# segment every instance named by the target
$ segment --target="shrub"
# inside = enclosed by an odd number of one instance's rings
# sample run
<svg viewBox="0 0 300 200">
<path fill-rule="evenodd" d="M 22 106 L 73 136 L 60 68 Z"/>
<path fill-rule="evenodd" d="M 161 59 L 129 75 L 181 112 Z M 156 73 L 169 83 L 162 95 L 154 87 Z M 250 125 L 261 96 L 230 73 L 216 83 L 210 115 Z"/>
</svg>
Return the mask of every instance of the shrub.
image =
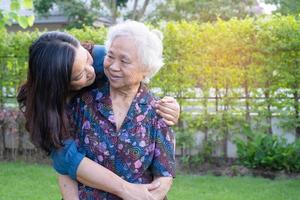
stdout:
<svg viewBox="0 0 300 200">
<path fill-rule="evenodd" d="M 247 167 L 254 168 L 260 168 L 274 170 L 284 170 L 290 172 L 300 172 L 300 139 L 292 143 L 288 143 L 286 139 L 282 137 L 274 135 L 265 134 L 257 133 L 250 133 L 246 135 L 248 136 L 247 140 L 236 138 L 235 142 L 237 146 L 237 150 L 239 162 L 243 165 Z"/>
</svg>

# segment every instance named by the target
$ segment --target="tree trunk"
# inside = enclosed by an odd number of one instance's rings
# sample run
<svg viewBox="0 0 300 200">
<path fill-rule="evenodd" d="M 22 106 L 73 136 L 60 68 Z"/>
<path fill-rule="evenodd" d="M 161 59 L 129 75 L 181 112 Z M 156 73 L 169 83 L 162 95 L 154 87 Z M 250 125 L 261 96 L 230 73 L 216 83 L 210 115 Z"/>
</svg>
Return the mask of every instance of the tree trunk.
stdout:
<svg viewBox="0 0 300 200">
<path fill-rule="evenodd" d="M 203 101 L 204 113 L 204 118 L 205 118 L 204 120 L 206 121 L 208 117 L 208 97 L 209 96 L 205 95 Z M 205 122 L 204 129 L 204 141 L 206 142 L 208 139 L 208 129 L 207 122 Z M 204 92 L 204 94 L 208 93 L 206 92 Z"/>
<path fill-rule="evenodd" d="M 116 24 L 117 14 L 118 10 L 117 5 L 117 0 L 112 0 L 111 2 L 110 9 L 111 7 L 111 12 L 112 24 Z"/>
<path fill-rule="evenodd" d="M 264 93 L 267 104 L 267 113 L 266 120 L 268 127 L 268 132 L 271 136 L 273 134 L 272 127 L 272 114 L 271 109 L 270 96 L 269 87 L 267 87 L 266 91 Z"/>
<path fill-rule="evenodd" d="M 250 109 L 249 98 L 250 98 L 248 85 L 248 81 L 246 80 L 244 84 L 245 86 L 244 85 L 245 97 L 245 106 L 246 110 L 245 115 L 245 119 L 248 125 L 250 126 Z"/>
<path fill-rule="evenodd" d="M 138 14 L 138 18 L 135 20 L 139 20 L 144 16 L 145 12 L 150 0 L 145 0 L 142 8 L 139 12 Z"/>
<path fill-rule="evenodd" d="M 215 111 L 218 112 L 218 106 L 219 102 L 218 95 L 219 90 L 216 86 L 215 91 Z"/>
<path fill-rule="evenodd" d="M 132 13 L 132 19 L 135 20 L 136 20 L 136 18 L 138 15 L 137 9 L 138 1 L 139 0 L 135 0 L 134 3 Z"/>
<path fill-rule="evenodd" d="M 223 123 L 223 128 L 222 126 L 224 136 L 223 137 L 223 145 L 224 159 L 226 160 L 228 159 L 228 155 L 227 151 L 228 147 L 227 141 L 228 142 L 229 131 L 228 124 L 228 114 L 227 116 L 228 108 L 228 88 L 227 86 L 225 90 L 224 103 L 223 120 L 222 119 Z"/>
</svg>

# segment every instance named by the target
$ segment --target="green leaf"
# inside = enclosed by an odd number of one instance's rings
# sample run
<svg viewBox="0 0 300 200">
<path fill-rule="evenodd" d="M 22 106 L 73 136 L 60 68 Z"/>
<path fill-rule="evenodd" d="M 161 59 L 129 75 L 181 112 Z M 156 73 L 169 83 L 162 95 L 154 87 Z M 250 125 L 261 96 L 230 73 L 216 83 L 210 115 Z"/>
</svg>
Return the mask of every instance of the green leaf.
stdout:
<svg viewBox="0 0 300 200">
<path fill-rule="evenodd" d="M 19 16 L 18 18 L 18 22 L 20 26 L 24 29 L 28 27 L 28 23 L 27 18 L 26 16 Z"/>
<path fill-rule="evenodd" d="M 9 14 L 9 18 L 13 20 L 18 21 L 18 15 L 14 12 L 10 12 Z"/>
<path fill-rule="evenodd" d="M 3 20 L 0 19 L 0 29 L 2 32 L 2 28 L 3 28 L 5 24 Z"/>
<path fill-rule="evenodd" d="M 13 0 L 10 5 L 10 9 L 13 11 L 17 11 L 20 10 L 20 5 L 18 1 L 14 0 Z"/>
<path fill-rule="evenodd" d="M 23 4 L 24 8 L 28 9 L 32 9 L 33 7 L 33 1 L 31 0 L 23 0 Z"/>
<path fill-rule="evenodd" d="M 32 26 L 34 22 L 35 18 L 33 15 L 32 16 L 28 16 L 27 18 L 27 22 L 29 26 Z"/>
</svg>

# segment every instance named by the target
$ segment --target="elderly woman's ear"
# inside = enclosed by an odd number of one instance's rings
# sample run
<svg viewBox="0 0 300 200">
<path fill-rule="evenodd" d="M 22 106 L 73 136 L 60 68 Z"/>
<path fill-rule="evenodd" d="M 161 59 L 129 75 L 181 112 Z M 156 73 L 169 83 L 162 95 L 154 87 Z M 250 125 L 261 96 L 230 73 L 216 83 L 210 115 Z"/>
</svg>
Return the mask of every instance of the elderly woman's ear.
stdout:
<svg viewBox="0 0 300 200">
<path fill-rule="evenodd" d="M 157 101 L 155 106 L 157 110 L 156 111 L 163 119 L 167 125 L 172 126 L 176 124 L 177 124 L 180 114 L 180 107 L 177 101 L 173 97 L 169 97 L 167 96 Z"/>
</svg>

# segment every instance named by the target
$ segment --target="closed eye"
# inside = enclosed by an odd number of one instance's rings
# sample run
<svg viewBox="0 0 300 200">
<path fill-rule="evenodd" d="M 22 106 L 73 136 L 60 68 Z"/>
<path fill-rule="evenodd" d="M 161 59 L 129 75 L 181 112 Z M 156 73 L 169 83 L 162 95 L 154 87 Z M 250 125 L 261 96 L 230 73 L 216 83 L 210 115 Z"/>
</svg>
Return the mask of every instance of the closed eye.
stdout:
<svg viewBox="0 0 300 200">
<path fill-rule="evenodd" d="M 107 55 L 108 58 L 113 59 L 115 58 L 111 55 Z"/>
<path fill-rule="evenodd" d="M 72 81 L 76 81 L 80 80 L 83 76 L 83 72 L 85 71 L 82 71 L 82 72 L 73 78 Z"/>
<path fill-rule="evenodd" d="M 130 64 L 131 63 L 127 60 L 121 60 L 121 62 L 126 64 Z"/>
</svg>

